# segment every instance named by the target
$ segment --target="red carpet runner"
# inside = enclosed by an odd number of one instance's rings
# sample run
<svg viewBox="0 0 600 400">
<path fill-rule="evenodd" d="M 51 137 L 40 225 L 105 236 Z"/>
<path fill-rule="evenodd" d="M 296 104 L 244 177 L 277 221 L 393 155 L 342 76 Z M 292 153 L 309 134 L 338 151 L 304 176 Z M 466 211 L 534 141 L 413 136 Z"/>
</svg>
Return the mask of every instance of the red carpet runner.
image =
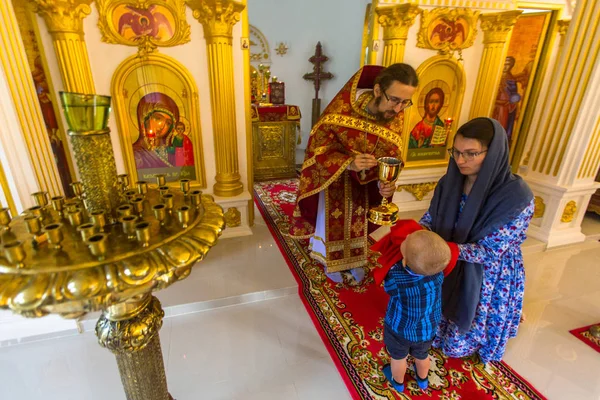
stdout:
<svg viewBox="0 0 600 400">
<path fill-rule="evenodd" d="M 595 324 L 580 328 L 569 331 L 572 334 L 579 339 L 598 352 L 600 352 L 600 339 L 596 338 L 590 334 L 589 329 L 591 326 L 600 324 L 600 323 Z"/>
<path fill-rule="evenodd" d="M 503 362 L 483 365 L 476 356 L 462 359 L 448 358 L 436 349 L 431 350 L 432 370 L 429 375 L 430 387 L 425 394 L 418 389 L 412 370 L 407 378 L 405 391 L 400 396 L 388 386 L 381 371 L 383 365 L 389 362 L 389 356 L 384 348 L 382 323 L 387 303 L 387 296 L 381 287 L 375 287 L 371 278 L 364 285 L 353 287 L 346 284 L 336 284 L 326 279 L 321 267 L 309 258 L 307 250 L 308 241 L 296 241 L 282 235 L 281 232 L 287 232 L 294 205 L 297 179 L 256 183 L 255 188 L 257 205 L 299 285 L 300 296 L 320 335 L 354 399 L 442 399 L 446 400 L 499 399 L 545 399 L 534 388 Z"/>
</svg>

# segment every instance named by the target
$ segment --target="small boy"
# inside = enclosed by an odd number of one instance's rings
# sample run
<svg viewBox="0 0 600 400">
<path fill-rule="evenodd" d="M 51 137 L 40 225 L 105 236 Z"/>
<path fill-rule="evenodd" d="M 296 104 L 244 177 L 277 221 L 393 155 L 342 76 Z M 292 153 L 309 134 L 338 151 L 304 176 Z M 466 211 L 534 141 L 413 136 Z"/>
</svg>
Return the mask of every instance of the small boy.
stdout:
<svg viewBox="0 0 600 400">
<path fill-rule="evenodd" d="M 423 390 L 428 389 L 428 376 L 430 365 L 428 353 L 441 318 L 441 293 L 444 274 L 449 273 L 456 262 L 459 248 L 453 243 L 448 243 L 437 234 L 423 229 L 413 221 L 402 221 L 392 231 L 371 249 L 383 253 L 379 260 L 383 267 L 383 272 L 388 271 L 385 276 L 384 289 L 390 296 L 384 323 L 384 342 L 391 357 L 391 364 L 383 366 L 383 373 L 394 389 L 401 393 L 404 389 L 404 379 L 407 366 L 407 355 L 412 355 L 415 360 L 417 385 Z M 379 280 L 376 275 L 375 282 Z"/>
</svg>

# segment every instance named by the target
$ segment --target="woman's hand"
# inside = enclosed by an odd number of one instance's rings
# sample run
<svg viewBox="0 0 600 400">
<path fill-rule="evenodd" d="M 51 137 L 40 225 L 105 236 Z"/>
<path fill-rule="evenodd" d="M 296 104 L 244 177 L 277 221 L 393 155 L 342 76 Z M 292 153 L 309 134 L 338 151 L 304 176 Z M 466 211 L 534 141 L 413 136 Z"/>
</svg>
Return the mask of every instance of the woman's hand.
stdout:
<svg viewBox="0 0 600 400">
<path fill-rule="evenodd" d="M 353 161 L 346 169 L 357 172 L 370 169 L 371 168 L 377 166 L 377 160 L 373 155 L 369 154 L 357 154 Z"/>
<path fill-rule="evenodd" d="M 378 184 L 379 189 L 379 193 L 385 198 L 393 196 L 394 192 L 395 192 L 396 188 L 395 182 L 389 182 L 379 181 Z"/>
</svg>

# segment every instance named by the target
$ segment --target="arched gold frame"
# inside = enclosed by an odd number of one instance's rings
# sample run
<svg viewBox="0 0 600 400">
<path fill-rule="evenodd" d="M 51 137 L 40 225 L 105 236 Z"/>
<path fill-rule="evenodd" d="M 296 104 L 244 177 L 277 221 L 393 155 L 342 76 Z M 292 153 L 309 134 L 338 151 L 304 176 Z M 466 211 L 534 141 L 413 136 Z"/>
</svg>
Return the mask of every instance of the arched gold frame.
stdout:
<svg viewBox="0 0 600 400">
<path fill-rule="evenodd" d="M 452 141 L 457 128 L 462 109 L 462 106 L 466 84 L 466 75 L 463 67 L 451 54 L 433 56 L 421 64 L 416 71 L 420 81 L 419 86 L 412 99 L 419 99 L 426 85 L 422 84 L 430 81 L 423 81 L 424 76 L 430 68 L 440 65 L 446 65 L 454 71 L 454 75 L 456 79 L 456 88 L 451 86 L 451 91 L 456 94 L 452 101 L 451 106 L 448 110 L 448 115 L 452 115 L 454 120 L 451 131 L 447 138 L 446 149 Z M 438 167 L 446 165 L 450 156 L 446 153 L 443 160 L 408 161 L 408 146 L 410 133 L 413 127 L 410 123 L 414 114 L 412 113 L 418 113 L 418 105 L 417 104 L 404 110 L 403 135 L 403 140 L 404 146 L 402 154 L 405 161 L 406 168 Z"/>
<path fill-rule="evenodd" d="M 164 68 L 177 75 L 185 85 L 187 92 L 186 100 L 189 113 L 187 117 L 191 125 L 191 131 L 190 135 L 193 143 L 196 177 L 192 184 L 206 189 L 206 174 L 204 160 L 198 96 L 198 90 L 193 78 L 187 69 L 175 59 L 158 53 L 154 53 L 142 57 L 135 55 L 124 60 L 116 69 L 111 84 L 111 95 L 114 102 L 120 141 L 127 171 L 133 182 L 138 181 L 138 176 L 131 142 L 132 132 L 130 132 L 128 120 L 129 116 L 129 111 L 122 92 L 126 78 L 140 68 L 156 67 Z M 172 181 L 170 185 L 176 185 Z"/>
<path fill-rule="evenodd" d="M 153 46 L 166 47 L 174 46 L 186 43 L 190 41 L 191 29 L 186 19 L 186 3 L 182 0 L 97 0 L 95 1 L 99 16 L 98 21 L 98 27 L 102 34 L 102 42 L 134 46 L 139 46 L 148 40 Z M 121 36 L 114 25 L 113 16 L 115 9 L 122 5 L 129 5 L 138 8 L 146 9 L 152 5 L 162 6 L 168 10 L 172 15 L 175 25 L 173 27 L 173 36 L 165 42 L 158 41 L 149 36 L 144 36 L 141 41 L 128 40 Z"/>
</svg>

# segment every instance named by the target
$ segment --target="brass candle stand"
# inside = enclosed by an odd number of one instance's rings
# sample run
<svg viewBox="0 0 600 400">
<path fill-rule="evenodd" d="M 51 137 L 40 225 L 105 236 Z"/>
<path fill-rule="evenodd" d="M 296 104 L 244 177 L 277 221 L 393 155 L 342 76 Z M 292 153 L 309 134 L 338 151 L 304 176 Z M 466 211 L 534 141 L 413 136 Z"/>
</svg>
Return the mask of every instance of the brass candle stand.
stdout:
<svg viewBox="0 0 600 400">
<path fill-rule="evenodd" d="M 107 123 L 111 98 L 104 96 L 61 93 L 81 182 L 74 185 L 75 198 L 64 199 L 56 195 L 49 204 L 47 193 L 33 193 L 37 205 L 25 211 L 13 220 L 4 208 L 0 214 L 2 229 L 0 257 L 0 308 L 7 309 L 26 317 L 41 317 L 48 314 L 58 314 L 66 318 L 78 318 L 89 312 L 101 310 L 102 314 L 95 327 L 99 343 L 115 354 L 127 400 L 172 400 L 168 392 L 158 332 L 164 315 L 159 300 L 151 294 L 187 277 L 195 263 L 203 258 L 217 241 L 225 225 L 223 211 L 212 197 L 195 190 L 190 193 L 188 183 L 182 183 L 182 191 L 171 189 L 167 193 L 140 182 L 133 188 L 127 175 L 117 175 Z M 158 187 L 164 185 L 164 176 L 157 176 Z"/>
</svg>

